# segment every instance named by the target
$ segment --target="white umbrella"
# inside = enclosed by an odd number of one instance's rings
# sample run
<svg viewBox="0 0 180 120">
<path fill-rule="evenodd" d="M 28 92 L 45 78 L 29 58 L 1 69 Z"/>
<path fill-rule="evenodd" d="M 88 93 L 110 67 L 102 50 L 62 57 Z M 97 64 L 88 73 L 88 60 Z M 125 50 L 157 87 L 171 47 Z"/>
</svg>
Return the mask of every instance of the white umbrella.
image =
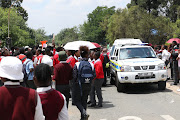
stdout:
<svg viewBox="0 0 180 120">
<path fill-rule="evenodd" d="M 94 45 L 94 44 L 88 41 L 74 41 L 72 42 L 68 42 L 64 47 L 65 50 L 79 50 L 79 47 L 82 46 L 86 46 L 90 49 L 98 48 Z"/>
</svg>

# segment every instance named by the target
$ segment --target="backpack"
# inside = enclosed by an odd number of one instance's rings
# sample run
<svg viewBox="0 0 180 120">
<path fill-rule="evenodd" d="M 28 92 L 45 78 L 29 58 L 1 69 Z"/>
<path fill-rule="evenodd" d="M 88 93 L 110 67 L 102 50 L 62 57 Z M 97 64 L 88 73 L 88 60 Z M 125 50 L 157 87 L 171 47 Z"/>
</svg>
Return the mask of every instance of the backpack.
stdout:
<svg viewBox="0 0 180 120">
<path fill-rule="evenodd" d="M 83 84 L 84 83 L 91 83 L 91 82 L 94 78 L 94 72 L 93 72 L 91 64 L 87 61 L 80 61 L 78 72 L 78 77 L 79 83 Z"/>
<path fill-rule="evenodd" d="M 27 64 L 23 64 L 22 73 L 23 71 L 24 76 L 23 80 L 27 86 L 28 75 L 26 71 L 26 66 L 29 61 L 30 63 L 30 60 L 25 63 Z"/>
</svg>

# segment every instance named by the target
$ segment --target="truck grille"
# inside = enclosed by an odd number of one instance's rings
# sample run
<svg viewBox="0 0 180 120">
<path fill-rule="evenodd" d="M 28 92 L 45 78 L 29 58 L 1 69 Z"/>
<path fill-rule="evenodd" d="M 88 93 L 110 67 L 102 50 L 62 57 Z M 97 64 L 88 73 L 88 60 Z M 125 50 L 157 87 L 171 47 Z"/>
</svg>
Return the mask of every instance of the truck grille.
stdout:
<svg viewBox="0 0 180 120">
<path fill-rule="evenodd" d="M 134 70 L 151 70 L 155 69 L 155 65 L 152 65 L 148 66 L 134 66 Z"/>
</svg>

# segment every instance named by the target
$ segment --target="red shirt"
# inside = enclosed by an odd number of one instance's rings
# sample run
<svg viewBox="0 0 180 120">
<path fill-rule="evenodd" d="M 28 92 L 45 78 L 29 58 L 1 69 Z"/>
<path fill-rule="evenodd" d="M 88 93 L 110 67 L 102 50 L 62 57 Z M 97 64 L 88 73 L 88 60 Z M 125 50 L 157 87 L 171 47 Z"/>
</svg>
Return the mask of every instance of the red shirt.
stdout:
<svg viewBox="0 0 180 120">
<path fill-rule="evenodd" d="M 96 74 L 96 78 L 94 79 L 103 79 L 104 77 L 104 75 L 102 63 L 100 59 L 99 59 L 94 62 L 94 66 Z"/>
<path fill-rule="evenodd" d="M 17 58 L 19 58 L 22 62 L 23 64 L 25 62 L 27 58 L 26 59 L 26 55 L 22 54 L 18 55 Z"/>
<path fill-rule="evenodd" d="M 79 61 L 77 60 L 72 56 L 71 56 L 65 61 L 70 64 L 73 69 L 75 64 L 75 63 Z"/>
<path fill-rule="evenodd" d="M 104 57 L 103 53 L 101 53 L 100 58 L 100 59 L 103 64 L 104 58 Z"/>
<path fill-rule="evenodd" d="M 73 70 L 71 66 L 69 65 L 71 64 L 65 63 L 61 63 L 57 64 L 54 68 L 54 73 L 53 80 L 57 81 L 56 82 L 56 85 L 68 85 L 70 80 L 72 79 L 72 72 Z"/>
<path fill-rule="evenodd" d="M 59 56 L 60 55 L 56 54 L 53 56 L 53 66 L 56 67 L 54 66 L 60 62 L 59 59 L 58 61 Z"/>
</svg>

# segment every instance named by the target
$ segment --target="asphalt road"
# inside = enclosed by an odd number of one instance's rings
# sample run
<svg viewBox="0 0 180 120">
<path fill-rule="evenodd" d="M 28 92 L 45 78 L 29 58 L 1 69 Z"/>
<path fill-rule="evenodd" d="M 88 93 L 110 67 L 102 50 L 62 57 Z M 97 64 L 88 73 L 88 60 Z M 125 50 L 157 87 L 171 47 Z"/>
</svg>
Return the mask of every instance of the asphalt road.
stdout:
<svg viewBox="0 0 180 120">
<path fill-rule="evenodd" d="M 125 93 L 118 93 L 115 86 L 109 85 L 108 87 L 104 87 L 102 88 L 103 96 L 103 108 L 99 109 L 95 108 L 88 108 L 87 112 L 90 114 L 89 120 L 180 120 L 180 95 L 174 93 L 169 89 L 164 90 L 166 91 L 159 91 L 156 84 L 141 84 L 137 85 L 132 85 L 129 87 Z M 69 109 L 69 116 L 70 120 L 79 120 L 80 118 L 80 113 L 76 107 L 71 105 L 71 101 L 70 100 Z"/>
</svg>

